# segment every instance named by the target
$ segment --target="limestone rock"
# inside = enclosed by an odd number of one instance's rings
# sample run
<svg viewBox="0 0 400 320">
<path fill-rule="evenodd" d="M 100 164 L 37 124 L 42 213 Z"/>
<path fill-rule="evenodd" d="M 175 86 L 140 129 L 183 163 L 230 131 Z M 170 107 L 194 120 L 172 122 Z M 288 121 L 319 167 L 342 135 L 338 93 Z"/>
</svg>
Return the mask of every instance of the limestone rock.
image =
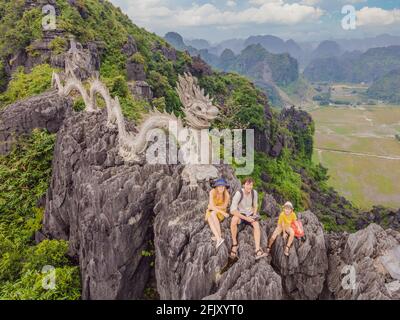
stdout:
<svg viewBox="0 0 400 320">
<path fill-rule="evenodd" d="M 102 42 L 88 42 L 87 44 L 83 45 L 77 42 L 73 42 L 74 47 L 76 44 L 75 59 L 74 58 L 75 63 L 73 71 L 76 77 L 81 80 L 85 80 L 95 75 L 100 68 L 102 50 L 104 49 Z M 65 68 L 65 63 L 66 59 L 71 59 L 71 52 L 65 52 L 60 54 L 51 56 L 51 65 L 58 68 L 63 69 Z"/>
<path fill-rule="evenodd" d="M 296 299 L 306 299 L 314 300 L 320 297 L 323 290 L 327 269 L 328 271 L 328 261 L 324 235 L 322 226 L 315 215 L 311 211 L 297 214 L 299 220 L 303 223 L 305 233 L 305 237 L 301 239 L 295 239 L 290 251 L 290 257 L 285 257 L 284 252 L 286 242 L 283 241 L 283 237 L 279 236 L 273 246 L 271 251 L 272 257 L 272 264 L 281 276 L 284 290 L 289 297 Z M 276 221 L 269 223 L 270 235 L 276 225 Z"/>
<path fill-rule="evenodd" d="M 72 100 L 60 97 L 56 91 L 52 90 L 39 95 L 15 103 L 0 111 L 0 154 L 5 154 L 9 152 L 16 138 L 22 135 L 30 134 L 34 128 L 41 128 L 46 129 L 51 133 L 56 133 L 61 126 L 65 118 L 71 113 L 72 107 Z"/>
<path fill-rule="evenodd" d="M 105 112 L 100 113 L 77 113 L 66 120 L 58 135 L 53 164 L 53 173 L 50 187 L 48 191 L 43 227 L 44 234 L 52 238 L 69 240 L 69 250 L 71 255 L 78 258 L 82 277 L 83 292 L 81 296 L 85 299 L 129 299 L 141 297 L 149 275 L 150 269 L 148 258 L 142 256 L 142 250 L 149 250 L 149 242 L 152 237 L 151 224 L 155 186 L 158 181 L 168 171 L 168 167 L 145 166 L 141 167 L 124 164 L 117 151 L 116 131 L 107 128 Z"/>
<path fill-rule="evenodd" d="M 229 221 L 224 221 L 223 228 L 226 242 L 217 252 L 211 240 L 211 231 L 204 220 L 204 216 L 208 201 L 209 181 L 205 181 L 192 191 L 182 179 L 182 166 L 129 165 L 123 162 L 117 151 L 116 130 L 107 128 L 105 112 L 95 113 L 75 113 L 66 120 L 58 135 L 53 164 L 53 175 L 47 196 L 43 232 L 48 237 L 69 240 L 69 253 L 78 259 L 82 277 L 83 299 L 128 299 L 141 298 L 151 271 L 150 260 L 142 255 L 142 251 L 149 251 L 149 242 L 154 238 L 156 260 L 155 271 L 160 297 L 164 299 L 202 299 L 216 293 L 218 299 L 280 299 L 282 291 L 280 278 L 273 270 L 266 259 L 256 263 L 254 257 L 254 246 L 251 227 L 239 233 L 240 259 L 231 269 L 220 277 L 219 272 L 226 262 L 230 244 Z M 237 190 L 241 185 L 227 166 L 220 166 L 219 173 L 228 179 L 233 190 Z M 265 228 L 263 228 L 263 241 L 265 247 L 266 239 Z"/>
<path fill-rule="evenodd" d="M 265 195 L 262 202 L 261 208 L 261 212 L 265 213 L 270 217 L 275 218 L 273 217 L 278 217 L 280 212 L 281 212 L 281 208 L 280 207 L 273 196 L 269 194 L 265 194 Z"/>
<path fill-rule="evenodd" d="M 167 60 L 174 61 L 174 63 L 177 59 L 177 53 L 175 48 L 171 46 L 167 45 L 167 46 L 157 41 L 157 42 L 154 43 L 152 48 L 152 52 L 160 52 Z"/>
<path fill-rule="evenodd" d="M 221 275 L 220 271 L 227 261 L 228 254 L 231 246 L 230 227 L 230 219 L 226 219 L 222 224 L 223 236 L 226 240 L 219 250 L 215 250 L 215 244 L 211 239 L 212 235 L 210 229 L 204 220 L 210 187 L 204 186 L 193 192 L 181 185 L 179 176 L 173 176 L 163 180 L 157 186 L 159 190 L 155 211 L 156 215 L 154 227 L 156 254 L 156 275 L 158 282 L 158 289 L 161 299 L 282 299 L 281 281 L 266 259 L 256 262 L 252 227 L 247 227 L 239 233 L 239 260 L 226 272 Z M 232 173 L 231 169 L 220 170 L 222 176 L 228 180 L 234 192 L 241 186 Z M 265 248 L 267 239 L 266 228 L 262 226 L 262 241 Z M 172 190 L 172 195 L 164 190 Z"/>
<path fill-rule="evenodd" d="M 123 45 L 122 52 L 128 57 L 130 57 L 137 52 L 138 52 L 137 45 L 135 39 L 130 35 L 128 35 L 128 39 L 124 46 Z"/>
<path fill-rule="evenodd" d="M 146 80 L 146 75 L 144 69 L 144 65 L 136 62 L 133 60 L 131 59 L 127 61 L 126 67 L 127 71 L 127 75 L 128 81 L 133 81 L 131 80 L 138 81 L 142 81 Z"/>
<path fill-rule="evenodd" d="M 129 83 L 128 85 L 131 92 L 137 99 L 142 99 L 149 100 L 149 101 L 153 98 L 153 94 L 152 90 L 150 86 L 147 82 L 143 81 L 134 81 L 133 83 Z"/>
<path fill-rule="evenodd" d="M 371 224 L 367 228 L 350 235 L 334 235 L 328 236 L 329 242 L 329 270 L 327 280 L 328 287 L 333 299 L 356 299 L 360 300 L 371 299 L 400 299 L 400 286 L 396 286 L 396 279 L 392 277 L 400 271 L 400 261 L 392 258 L 397 256 L 397 251 L 400 244 L 400 235 L 399 233 L 389 229 L 385 231 L 379 226 L 375 224 Z"/>
</svg>

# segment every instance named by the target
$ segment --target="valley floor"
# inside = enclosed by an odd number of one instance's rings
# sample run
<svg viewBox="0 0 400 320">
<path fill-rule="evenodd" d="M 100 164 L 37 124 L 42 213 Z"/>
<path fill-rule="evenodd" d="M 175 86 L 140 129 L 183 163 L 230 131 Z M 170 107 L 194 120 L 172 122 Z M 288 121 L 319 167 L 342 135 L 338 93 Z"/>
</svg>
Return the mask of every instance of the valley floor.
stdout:
<svg viewBox="0 0 400 320">
<path fill-rule="evenodd" d="M 346 197 L 364 210 L 370 208 L 374 205 L 382 205 L 394 208 L 400 207 L 400 142 L 394 136 L 400 132 L 400 106 L 377 105 L 373 106 L 361 106 L 355 107 L 321 107 L 311 112 L 316 126 L 314 159 L 329 169 L 330 177 L 330 184 Z"/>
</svg>

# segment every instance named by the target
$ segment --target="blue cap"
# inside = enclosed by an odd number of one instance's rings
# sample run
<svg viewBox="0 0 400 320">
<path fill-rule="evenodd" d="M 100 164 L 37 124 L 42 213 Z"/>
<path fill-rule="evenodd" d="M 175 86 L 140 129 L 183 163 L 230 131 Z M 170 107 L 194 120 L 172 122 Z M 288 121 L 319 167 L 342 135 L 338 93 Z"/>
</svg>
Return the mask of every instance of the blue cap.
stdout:
<svg viewBox="0 0 400 320">
<path fill-rule="evenodd" d="M 229 186 L 227 182 L 225 181 L 227 180 L 225 180 L 221 178 L 221 179 L 216 180 L 214 183 L 214 188 L 216 187 L 223 186 L 229 188 Z"/>
</svg>

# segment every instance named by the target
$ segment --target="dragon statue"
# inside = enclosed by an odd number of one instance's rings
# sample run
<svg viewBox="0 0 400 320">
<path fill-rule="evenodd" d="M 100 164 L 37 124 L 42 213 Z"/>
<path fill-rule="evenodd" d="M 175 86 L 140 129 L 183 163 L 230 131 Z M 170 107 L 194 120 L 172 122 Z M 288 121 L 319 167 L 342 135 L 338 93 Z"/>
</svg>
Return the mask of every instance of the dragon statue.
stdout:
<svg viewBox="0 0 400 320">
<path fill-rule="evenodd" d="M 89 80 L 88 91 L 80 79 L 76 76 L 75 71 L 80 66 L 81 54 L 75 43 L 72 39 L 70 49 L 66 55 L 65 70 L 62 74 L 53 73 L 52 86 L 56 88 L 60 96 L 67 96 L 74 92 L 78 92 L 83 99 L 86 112 L 100 112 L 95 99 L 99 95 L 105 100 L 107 115 L 107 126 L 118 129 L 118 137 L 119 153 L 124 161 L 135 164 L 143 164 L 145 160 L 145 153 L 149 145 L 148 136 L 152 131 L 161 129 L 174 137 L 177 142 L 183 130 L 190 131 L 193 138 L 200 135 L 200 131 L 209 128 L 211 123 L 218 115 L 219 111 L 210 98 L 199 86 L 196 78 L 189 74 L 179 75 L 176 90 L 182 103 L 184 115 L 183 119 L 172 114 L 155 110 L 146 115 L 138 127 L 138 133 L 128 132 L 118 97 L 113 98 L 106 87 L 99 79 L 98 72 Z M 198 159 L 199 154 L 189 155 L 189 161 L 185 165 L 182 174 L 183 180 L 189 183 L 190 188 L 196 188 L 199 181 L 218 178 L 218 169 L 210 164 L 199 164 L 195 161 L 191 162 L 190 157 Z M 174 131 L 169 129 L 175 127 Z M 196 139 L 189 139 L 195 141 Z"/>
</svg>

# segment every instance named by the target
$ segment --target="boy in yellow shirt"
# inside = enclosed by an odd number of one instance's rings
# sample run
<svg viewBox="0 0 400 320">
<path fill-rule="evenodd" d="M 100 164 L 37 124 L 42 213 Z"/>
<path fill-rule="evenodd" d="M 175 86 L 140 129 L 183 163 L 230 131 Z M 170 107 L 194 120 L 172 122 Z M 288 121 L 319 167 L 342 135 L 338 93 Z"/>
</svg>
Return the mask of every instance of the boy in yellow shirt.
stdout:
<svg viewBox="0 0 400 320">
<path fill-rule="evenodd" d="M 283 234 L 284 240 L 286 240 L 289 233 L 289 238 L 286 246 L 284 252 L 285 256 L 289 256 L 289 251 L 291 246 L 293 242 L 295 233 L 291 226 L 292 223 L 297 220 L 296 214 L 295 214 L 293 206 L 291 202 L 286 202 L 283 207 L 283 211 L 280 215 L 278 220 L 278 224 L 271 237 L 268 246 L 267 253 L 269 254 L 272 246 L 278 235 Z"/>
</svg>

